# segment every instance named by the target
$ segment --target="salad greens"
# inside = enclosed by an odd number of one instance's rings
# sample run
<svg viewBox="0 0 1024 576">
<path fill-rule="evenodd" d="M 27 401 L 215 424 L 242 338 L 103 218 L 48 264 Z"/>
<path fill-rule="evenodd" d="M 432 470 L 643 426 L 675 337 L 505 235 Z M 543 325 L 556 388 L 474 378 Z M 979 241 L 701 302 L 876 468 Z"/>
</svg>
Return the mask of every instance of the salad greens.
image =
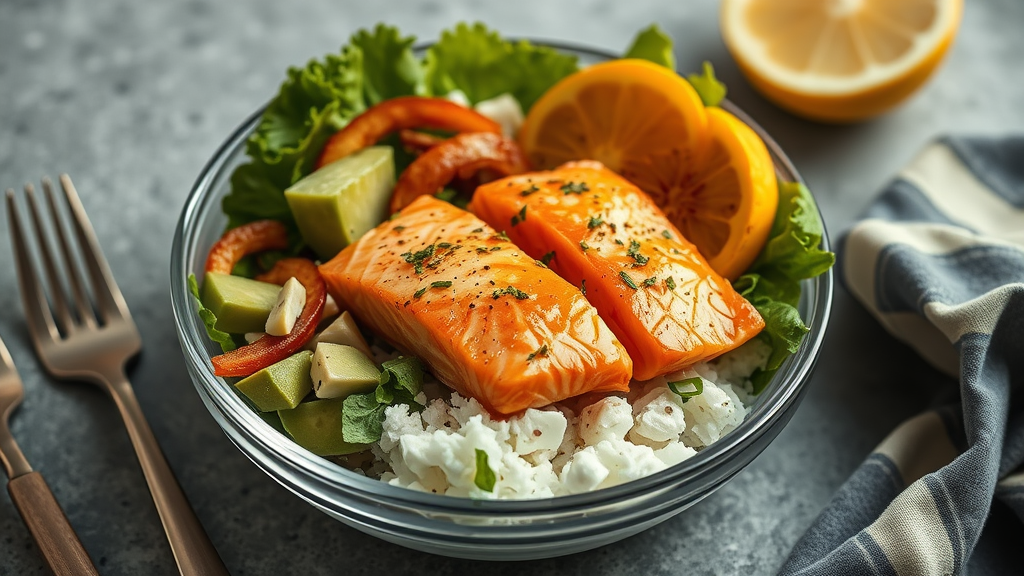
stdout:
<svg viewBox="0 0 1024 576">
<path fill-rule="evenodd" d="M 452 30 L 443 32 L 439 41 L 428 50 L 424 62 L 427 95 L 442 96 L 456 90 L 461 91 L 472 105 L 508 92 L 518 100 L 524 111 L 529 110 L 537 99 L 558 81 L 579 69 L 576 56 L 561 53 L 551 48 L 536 46 L 526 41 L 511 42 L 503 39 L 497 32 L 489 30 L 481 23 L 470 25 L 461 22 Z"/>
<path fill-rule="evenodd" d="M 705 106 L 718 106 L 725 97 L 727 93 L 726 86 L 715 77 L 713 66 L 710 62 L 704 61 L 701 74 L 691 74 L 687 76 L 687 79 L 697 92 Z"/>
<path fill-rule="evenodd" d="M 415 399 L 422 386 L 424 370 L 421 360 L 414 357 L 400 357 L 381 364 L 381 374 L 379 384 L 373 392 L 350 395 L 344 399 L 342 411 L 342 436 L 346 442 L 359 444 L 376 442 L 380 440 L 383 430 L 382 426 L 385 416 L 385 410 L 389 405 L 404 404 L 421 411 L 423 407 Z"/>
<path fill-rule="evenodd" d="M 194 274 L 190 274 L 188 278 L 188 286 L 189 290 L 197 304 L 198 310 L 198 314 L 204 325 L 210 339 L 220 345 L 223 352 L 229 352 L 236 348 L 232 335 L 228 333 L 215 328 L 217 317 L 213 312 L 204 306 L 200 297 L 199 289 L 197 280 Z"/>
<path fill-rule="evenodd" d="M 221 204 L 230 228 L 264 217 L 281 221 L 288 227 L 294 241 L 288 255 L 300 252 L 302 242 L 282 191 L 311 172 L 327 139 L 363 110 L 386 99 L 409 95 L 444 96 L 459 90 L 472 104 L 510 92 L 526 111 L 555 83 L 579 69 L 577 57 L 524 41 L 510 42 L 480 23 L 460 24 L 442 35 L 421 60 L 413 52 L 414 37 L 401 35 L 396 28 L 383 25 L 357 32 L 339 52 L 289 70 L 277 96 L 270 103 L 245 146 L 249 162 L 236 168 L 231 177 L 231 191 Z M 779 182 L 780 204 L 767 244 L 752 267 L 733 286 L 759 310 L 767 325 L 760 335 L 773 349 L 766 368 L 753 374 L 754 393 L 762 391 L 785 358 L 796 351 L 807 329 L 796 308 L 800 295 L 800 280 L 824 273 L 834 262 L 834 254 L 818 249 L 823 232 L 812 197 L 803 185 Z M 399 402 L 421 408 L 414 400 L 423 380 L 423 366 L 416 358 L 402 358 L 384 363 L 380 382 L 375 392 L 350 396 L 343 402 L 343 436 L 347 442 L 368 443 L 380 440 L 385 407 Z M 624 56 L 645 59 L 674 70 L 676 65 L 671 39 L 655 24 L 640 32 Z M 687 76 L 707 107 L 718 105 L 727 93 L 724 85 L 715 78 L 712 66 L 705 61 L 702 73 Z M 231 336 L 215 328 L 216 317 L 200 303 L 199 312 L 210 336 L 227 351 L 235 347 Z M 493 486 L 493 473 L 478 454 L 478 487 Z M 265 262 L 244 261 L 235 271 L 251 277 Z M 408 163 L 396 145 L 396 170 Z M 195 276 L 189 278 L 189 288 L 199 301 Z M 626 275 L 627 283 L 634 289 L 636 284 Z"/>
<path fill-rule="evenodd" d="M 809 330 L 802 320 L 796 308 L 800 297 L 800 280 L 814 277 L 826 272 L 835 263 L 835 254 L 818 248 L 824 232 L 813 199 L 804 184 L 779 181 L 779 206 L 765 246 L 753 265 L 733 283 L 734 288 L 755 306 L 766 322 L 765 328 L 758 337 L 764 339 L 771 345 L 772 351 L 765 369 L 757 371 L 751 378 L 755 395 L 763 390 L 786 358 L 798 350 L 801 339 Z"/>
<path fill-rule="evenodd" d="M 643 59 L 676 71 L 676 63 L 673 51 L 672 40 L 654 23 L 653 25 L 638 34 L 633 43 L 626 51 L 623 57 Z"/>
</svg>

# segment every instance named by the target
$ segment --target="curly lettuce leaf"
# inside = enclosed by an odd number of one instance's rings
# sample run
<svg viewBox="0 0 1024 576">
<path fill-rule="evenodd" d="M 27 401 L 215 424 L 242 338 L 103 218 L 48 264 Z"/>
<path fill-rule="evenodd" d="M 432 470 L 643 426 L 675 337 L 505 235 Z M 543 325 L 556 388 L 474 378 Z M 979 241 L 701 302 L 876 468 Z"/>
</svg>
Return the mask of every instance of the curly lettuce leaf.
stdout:
<svg viewBox="0 0 1024 576">
<path fill-rule="evenodd" d="M 766 245 L 751 268 L 733 283 L 734 288 L 754 305 L 765 321 L 765 328 L 759 336 L 771 346 L 772 351 L 764 369 L 756 372 L 751 378 L 755 393 L 761 392 L 787 357 L 797 351 L 804 335 L 809 331 L 796 309 L 800 296 L 800 281 L 826 272 L 836 262 L 834 253 L 820 249 L 820 244 L 824 230 L 812 197 L 803 183 L 779 182 L 779 205 Z"/>
<path fill-rule="evenodd" d="M 676 63 L 673 51 L 672 41 L 657 24 L 652 24 L 650 27 L 639 32 L 631 45 L 624 54 L 623 58 L 634 58 L 643 59 L 676 71 Z"/>
<path fill-rule="evenodd" d="M 425 92 L 430 95 L 443 96 L 454 90 L 462 90 L 472 105 L 508 92 L 518 100 L 524 111 L 528 110 L 541 95 L 561 79 L 578 70 L 577 58 L 546 47 L 539 47 L 525 41 L 509 42 L 479 22 L 472 25 L 460 23 L 454 29 L 443 32 L 439 41 L 428 50 L 425 60 Z"/>
<path fill-rule="evenodd" d="M 716 78 L 712 64 L 706 60 L 703 64 L 701 74 L 691 74 L 687 76 L 687 79 L 697 92 L 705 106 L 718 106 L 726 96 L 727 90 L 726 85 Z"/>
<path fill-rule="evenodd" d="M 351 44 L 361 50 L 363 55 L 363 88 L 366 104 L 370 106 L 387 99 L 420 93 L 424 90 L 423 83 L 423 65 L 412 52 L 412 46 L 416 37 L 402 37 L 397 28 L 378 24 L 372 32 L 363 29 L 354 34 L 351 39 Z"/>
<path fill-rule="evenodd" d="M 232 336 L 228 333 L 215 328 L 217 317 L 212 311 L 205 307 L 200 297 L 199 289 L 197 280 L 194 274 L 190 274 L 187 281 L 189 290 L 196 302 L 197 306 L 197 312 L 205 327 L 210 339 L 219 344 L 225 353 L 236 349 Z"/>
</svg>

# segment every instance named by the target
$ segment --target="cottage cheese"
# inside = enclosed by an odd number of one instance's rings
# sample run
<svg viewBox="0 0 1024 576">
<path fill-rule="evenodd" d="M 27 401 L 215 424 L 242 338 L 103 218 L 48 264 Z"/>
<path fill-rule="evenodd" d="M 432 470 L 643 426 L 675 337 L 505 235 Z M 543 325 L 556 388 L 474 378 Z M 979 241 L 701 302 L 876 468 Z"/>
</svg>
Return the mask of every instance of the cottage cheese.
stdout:
<svg viewBox="0 0 1024 576">
<path fill-rule="evenodd" d="M 645 382 L 634 382 L 628 397 L 606 396 L 582 408 L 578 415 L 563 405 L 528 410 L 504 420 L 494 420 L 478 401 L 453 393 L 446 399 L 434 388 L 418 398 L 427 407 L 419 414 L 402 405 L 386 408 L 381 441 L 372 448 L 376 461 L 366 471 L 391 484 L 428 492 L 481 499 L 541 498 L 586 492 L 638 479 L 686 460 L 742 423 L 751 397 L 748 376 L 766 362 L 770 350 L 762 342 L 752 342 L 716 360 Z M 476 450 L 483 450 L 497 481 L 490 492 L 476 486 Z M 685 401 L 668 387 L 667 382 L 700 376 L 704 392 Z"/>
</svg>

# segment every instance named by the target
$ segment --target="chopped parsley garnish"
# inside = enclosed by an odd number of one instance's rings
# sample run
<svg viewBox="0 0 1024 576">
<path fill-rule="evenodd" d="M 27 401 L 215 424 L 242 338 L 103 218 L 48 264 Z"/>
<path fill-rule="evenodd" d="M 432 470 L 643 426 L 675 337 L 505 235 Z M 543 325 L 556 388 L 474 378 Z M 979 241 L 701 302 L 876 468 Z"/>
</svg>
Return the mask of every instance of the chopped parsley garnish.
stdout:
<svg viewBox="0 0 1024 576">
<path fill-rule="evenodd" d="M 477 228 L 472 230 L 471 229 L 471 233 L 479 233 L 483 232 L 484 229 L 482 228 Z"/>
<path fill-rule="evenodd" d="M 666 278 L 665 283 L 667 287 L 671 290 L 673 290 L 676 288 L 676 284 L 673 277 L 669 276 L 671 277 Z"/>
<path fill-rule="evenodd" d="M 673 239 L 673 235 L 666 229 L 662 231 L 662 236 L 666 238 L 667 239 Z"/>
<path fill-rule="evenodd" d="M 636 267 L 645 265 L 649 261 L 649 257 L 643 255 L 639 253 L 640 243 L 635 240 L 631 240 L 627 253 L 627 256 L 632 257 L 635 261 L 634 266 Z"/>
<path fill-rule="evenodd" d="M 556 251 L 550 251 L 542 256 L 540 260 L 543 264 L 547 265 L 550 264 L 551 260 L 555 258 L 556 255 Z"/>
<path fill-rule="evenodd" d="M 579 243 L 579 244 L 581 248 L 584 252 L 588 251 L 590 248 L 588 244 L 584 241 L 582 239 Z"/>
<path fill-rule="evenodd" d="M 681 397 L 683 402 L 687 402 L 691 398 L 700 395 L 703 391 L 703 380 L 698 376 L 674 382 L 668 382 L 667 385 L 671 391 L 675 393 Z"/>
<path fill-rule="evenodd" d="M 527 358 L 528 361 L 532 361 L 535 357 L 540 356 L 546 356 L 548 353 L 548 347 L 546 344 L 542 344 L 536 351 L 529 354 Z"/>
<path fill-rule="evenodd" d="M 652 286 L 657 282 L 657 278 L 653 276 L 644 280 L 642 283 L 643 286 L 648 287 Z"/>
<path fill-rule="evenodd" d="M 615 239 L 615 243 L 621 246 L 622 245 L 624 245 L 623 241 L 620 239 Z"/>
<path fill-rule="evenodd" d="M 503 295 L 507 294 L 513 296 L 517 299 L 524 300 L 529 298 L 529 294 L 511 285 L 503 289 L 494 290 L 492 294 L 493 299 L 499 299 Z"/>
<path fill-rule="evenodd" d="M 499 232 L 493 238 L 506 241 L 510 241 L 510 239 L 504 230 L 503 230 Z"/>
<path fill-rule="evenodd" d="M 537 192 L 541 189 L 535 185 L 531 185 L 530 187 L 521 191 L 520 194 L 521 196 L 525 197 Z"/>
<path fill-rule="evenodd" d="M 438 249 L 439 248 L 443 248 L 442 249 L 446 248 L 450 248 L 453 244 L 446 242 L 441 242 L 437 244 Z"/>
<path fill-rule="evenodd" d="M 430 284 L 430 288 L 450 288 L 452 285 L 452 281 L 435 281 Z"/>
<path fill-rule="evenodd" d="M 490 467 L 488 461 L 488 455 L 483 449 L 475 448 L 476 462 L 476 469 L 474 479 L 474 484 L 480 489 L 487 492 L 492 492 L 496 483 L 496 477 L 495 473 Z"/>
<path fill-rule="evenodd" d="M 484 253 L 488 252 L 488 249 L 484 247 L 478 247 L 474 250 L 479 253 Z"/>
<path fill-rule="evenodd" d="M 540 260 L 535 260 L 535 264 L 540 267 L 545 268 L 547 268 L 547 265 L 543 262 Z"/>
<path fill-rule="evenodd" d="M 634 290 L 638 290 L 638 287 L 634 280 L 630 276 L 629 274 L 624 271 L 620 271 L 619 274 L 620 276 L 626 284 L 628 286 Z"/>
<path fill-rule="evenodd" d="M 396 225 L 393 229 L 393 231 L 399 232 L 403 231 L 406 227 L 403 225 Z"/>
<path fill-rule="evenodd" d="M 423 273 L 423 264 L 427 261 L 434 255 L 435 246 L 432 244 L 425 248 L 416 252 L 406 252 L 401 255 L 407 263 L 413 264 L 416 275 Z"/>
<path fill-rule="evenodd" d="M 511 218 L 511 224 L 513 227 L 522 222 L 526 220 L 526 215 L 527 207 L 525 204 L 518 213 Z"/>
<path fill-rule="evenodd" d="M 599 226 L 604 222 L 602 216 L 590 216 L 589 220 L 587 225 L 589 230 Z"/>
<path fill-rule="evenodd" d="M 678 255 L 682 253 L 678 250 L 679 249 L 674 248 L 672 248 L 672 253 Z"/>
<path fill-rule="evenodd" d="M 493 246 L 495 247 L 491 247 L 490 250 L 492 252 L 501 250 L 501 247 L 499 246 Z"/>
<path fill-rule="evenodd" d="M 585 182 L 580 182 L 578 183 L 571 181 L 562 186 L 561 189 L 565 195 L 574 194 L 581 194 L 590 190 Z"/>
<path fill-rule="evenodd" d="M 587 292 L 586 287 L 585 279 L 581 279 L 581 293 L 585 296 Z"/>
<path fill-rule="evenodd" d="M 419 298 L 423 296 L 427 290 L 426 286 L 417 290 L 414 294 L 414 298 L 418 299 Z"/>
</svg>

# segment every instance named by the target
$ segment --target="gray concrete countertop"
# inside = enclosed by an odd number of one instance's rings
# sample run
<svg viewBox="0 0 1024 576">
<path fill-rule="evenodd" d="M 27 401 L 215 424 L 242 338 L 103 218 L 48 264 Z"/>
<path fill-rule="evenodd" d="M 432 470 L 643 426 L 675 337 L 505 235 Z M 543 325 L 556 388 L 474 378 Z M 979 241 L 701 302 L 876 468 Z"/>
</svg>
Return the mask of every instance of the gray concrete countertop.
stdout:
<svg viewBox="0 0 1024 576">
<path fill-rule="evenodd" d="M 485 3 L 469 1 L 253 1 L 5 0 L 0 3 L 0 187 L 14 187 L 63 171 L 72 174 L 143 336 L 145 350 L 130 373 L 143 408 L 187 494 L 233 575 L 402 573 L 473 574 L 771 574 L 841 483 L 896 424 L 927 406 L 941 377 L 885 332 L 839 287 L 821 360 L 803 405 L 787 428 L 755 462 L 716 494 L 666 523 L 617 544 L 564 558 L 524 563 L 490 564 L 442 558 L 394 547 L 329 519 L 272 481 L 230 444 L 202 405 L 186 373 L 174 331 L 168 292 L 169 250 L 178 212 L 201 166 L 239 122 L 274 94 L 286 68 L 337 49 L 355 29 L 383 20 L 428 40 L 457 20 L 483 20 L 508 35 L 564 40 L 621 51 L 636 31 L 655 20 L 674 37 L 681 70 L 696 70 L 703 59 L 711 60 L 731 90 L 730 96 L 777 139 L 814 190 L 834 238 L 847 227 L 884 183 L 929 140 L 943 133 L 999 134 L 1024 130 L 1024 4 L 1017 0 L 970 0 L 952 53 L 931 83 L 900 109 L 875 121 L 849 126 L 819 126 L 784 113 L 749 89 L 719 39 L 716 1 L 553 2 L 548 0 Z M 177 572 L 130 445 L 112 403 L 93 386 L 54 382 L 40 368 L 27 341 L 4 218 L 0 240 L 0 330 L 25 380 L 26 398 L 11 425 L 30 462 L 45 475 L 103 575 L 171 575 Z M 1020 552 L 1024 530 L 997 504 L 971 574 L 1024 574 Z M 0 496 L 0 574 L 45 574 L 43 562 L 7 495 Z"/>
</svg>

